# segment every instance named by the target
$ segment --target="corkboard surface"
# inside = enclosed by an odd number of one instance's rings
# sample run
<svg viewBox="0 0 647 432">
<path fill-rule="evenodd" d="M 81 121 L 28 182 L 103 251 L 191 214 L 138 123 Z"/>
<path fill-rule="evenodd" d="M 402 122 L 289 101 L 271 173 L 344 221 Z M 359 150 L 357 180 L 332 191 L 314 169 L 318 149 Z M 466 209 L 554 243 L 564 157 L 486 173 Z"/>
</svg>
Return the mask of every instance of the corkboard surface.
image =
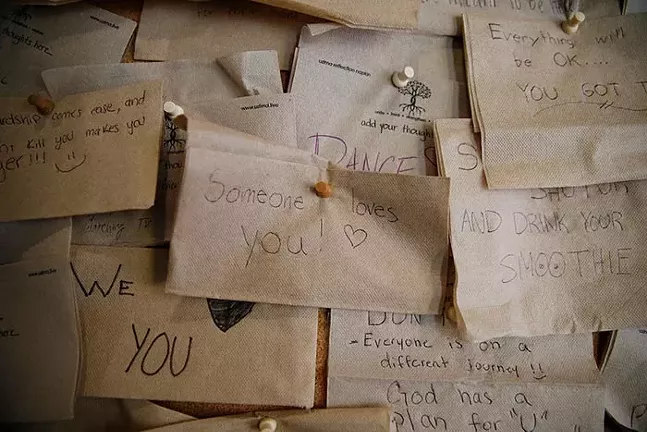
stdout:
<svg viewBox="0 0 647 432">
<path fill-rule="evenodd" d="M 321 408 L 326 406 L 327 360 L 328 354 L 328 345 L 330 324 L 328 311 L 320 308 L 318 316 L 318 334 L 316 360 L 316 374 L 314 404 L 314 408 Z M 230 404 L 219 404 L 184 402 L 153 401 L 161 405 L 196 417 L 203 418 L 224 415 L 244 413 L 257 410 L 278 409 L 286 407 L 272 406 L 246 405 Z M 139 22 L 143 4 L 143 0 L 111 0 L 107 1 L 97 0 L 92 0 L 91 3 L 117 14 Z M 134 62 L 134 42 L 135 36 L 133 36 L 122 58 L 122 62 Z M 287 82 L 288 72 L 282 72 L 284 87 Z"/>
</svg>

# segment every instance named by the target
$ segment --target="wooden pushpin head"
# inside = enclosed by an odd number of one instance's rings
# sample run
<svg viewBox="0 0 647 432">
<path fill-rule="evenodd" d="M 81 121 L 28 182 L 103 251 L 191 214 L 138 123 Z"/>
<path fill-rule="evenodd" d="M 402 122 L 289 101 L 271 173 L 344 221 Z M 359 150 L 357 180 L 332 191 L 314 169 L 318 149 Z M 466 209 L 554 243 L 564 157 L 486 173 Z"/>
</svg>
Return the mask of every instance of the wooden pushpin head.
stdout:
<svg viewBox="0 0 647 432">
<path fill-rule="evenodd" d="M 40 95 L 32 95 L 27 98 L 29 104 L 35 106 L 38 112 L 43 115 L 48 115 L 54 110 L 55 106 L 54 102 L 48 98 Z"/>
<path fill-rule="evenodd" d="M 275 419 L 269 418 L 264 418 L 259 421 L 258 427 L 260 432 L 275 432 L 277 428 L 277 423 Z"/>
<path fill-rule="evenodd" d="M 564 32 L 570 35 L 576 33 L 578 29 L 580 24 L 585 20 L 585 15 L 581 12 L 577 12 L 572 14 L 568 20 L 562 23 L 562 28 Z"/>
<path fill-rule="evenodd" d="M 328 198 L 332 196 L 332 187 L 329 183 L 325 182 L 317 182 L 314 188 L 317 195 L 318 196 L 322 198 Z"/>
<path fill-rule="evenodd" d="M 173 118 L 184 114 L 184 110 L 178 105 L 170 101 L 168 101 L 164 103 L 163 108 L 165 112 L 166 113 Z"/>
<path fill-rule="evenodd" d="M 456 312 L 454 306 L 450 306 L 446 308 L 445 313 L 445 317 L 449 320 L 453 322 L 456 322 Z"/>
<path fill-rule="evenodd" d="M 392 81 L 393 85 L 399 88 L 406 87 L 410 80 L 414 77 L 415 73 L 414 69 L 410 66 L 406 66 L 401 72 L 395 72 L 392 76 Z"/>
</svg>

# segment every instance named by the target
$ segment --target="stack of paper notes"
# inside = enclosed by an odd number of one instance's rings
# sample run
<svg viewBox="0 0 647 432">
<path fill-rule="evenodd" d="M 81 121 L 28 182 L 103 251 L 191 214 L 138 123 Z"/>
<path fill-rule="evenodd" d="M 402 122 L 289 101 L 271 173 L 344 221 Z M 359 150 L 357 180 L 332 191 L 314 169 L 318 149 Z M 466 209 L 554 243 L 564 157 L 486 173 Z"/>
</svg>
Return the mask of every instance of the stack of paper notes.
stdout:
<svg viewBox="0 0 647 432">
<path fill-rule="evenodd" d="M 23 431 L 310 431 L 596 432 L 647 428 L 647 381 L 640 372 L 647 363 L 647 238 L 642 235 L 647 212 L 647 15 L 640 1 L 597 1 L 289 0 L 219 1 L 145 0 L 94 5 L 83 1 L 16 1 L 0 5 L 0 397 L 0 429 Z"/>
</svg>

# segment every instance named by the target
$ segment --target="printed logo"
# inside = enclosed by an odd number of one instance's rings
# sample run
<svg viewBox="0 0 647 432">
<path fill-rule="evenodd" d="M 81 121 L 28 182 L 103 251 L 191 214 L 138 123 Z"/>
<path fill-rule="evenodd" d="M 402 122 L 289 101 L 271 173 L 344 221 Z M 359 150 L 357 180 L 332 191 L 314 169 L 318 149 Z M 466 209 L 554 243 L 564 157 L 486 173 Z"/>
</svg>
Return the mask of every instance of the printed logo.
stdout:
<svg viewBox="0 0 647 432">
<path fill-rule="evenodd" d="M 430 88 L 422 82 L 415 80 L 411 80 L 405 87 L 398 89 L 399 93 L 409 97 L 409 103 L 403 103 L 399 105 L 402 111 L 412 116 L 422 114 L 426 110 L 418 105 L 418 99 L 426 99 L 430 98 L 432 94 Z"/>
</svg>

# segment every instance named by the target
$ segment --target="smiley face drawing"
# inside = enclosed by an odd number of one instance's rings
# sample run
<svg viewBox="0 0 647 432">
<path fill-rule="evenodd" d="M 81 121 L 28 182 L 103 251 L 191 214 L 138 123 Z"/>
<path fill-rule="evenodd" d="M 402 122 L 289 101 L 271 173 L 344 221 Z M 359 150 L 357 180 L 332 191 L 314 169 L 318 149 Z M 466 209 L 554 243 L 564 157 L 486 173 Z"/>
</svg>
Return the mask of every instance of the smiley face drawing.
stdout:
<svg viewBox="0 0 647 432">
<path fill-rule="evenodd" d="M 84 164 L 88 157 L 84 154 L 82 158 L 77 158 L 73 150 L 72 152 L 67 155 L 67 161 L 60 164 L 56 161 L 55 166 L 58 172 L 63 173 L 69 173 L 73 171 Z"/>
</svg>

